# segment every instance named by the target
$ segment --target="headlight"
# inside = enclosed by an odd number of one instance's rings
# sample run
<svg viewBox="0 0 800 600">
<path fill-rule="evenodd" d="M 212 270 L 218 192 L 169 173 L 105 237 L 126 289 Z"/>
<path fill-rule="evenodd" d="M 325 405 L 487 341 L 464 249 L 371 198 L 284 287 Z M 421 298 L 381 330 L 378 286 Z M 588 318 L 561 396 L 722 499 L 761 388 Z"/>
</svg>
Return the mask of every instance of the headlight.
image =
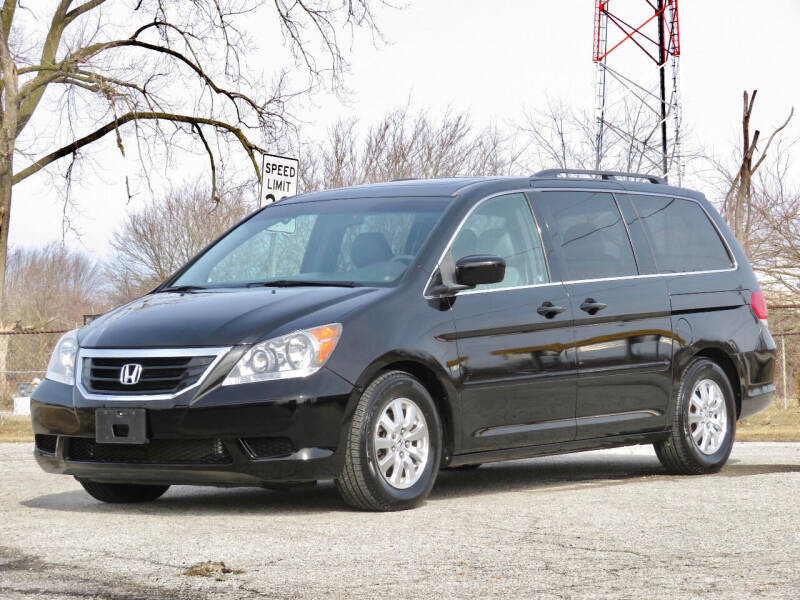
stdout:
<svg viewBox="0 0 800 600">
<path fill-rule="evenodd" d="M 78 350 L 77 330 L 72 330 L 63 335 L 57 343 L 51 356 L 45 378 L 68 385 L 74 385 L 74 381 L 75 363 Z"/>
<path fill-rule="evenodd" d="M 225 379 L 222 385 L 229 385 L 308 376 L 319 370 L 325 363 L 333 351 L 341 334 L 342 328 L 341 324 L 331 324 L 316 328 L 298 331 L 256 344 L 243 355 Z"/>
</svg>

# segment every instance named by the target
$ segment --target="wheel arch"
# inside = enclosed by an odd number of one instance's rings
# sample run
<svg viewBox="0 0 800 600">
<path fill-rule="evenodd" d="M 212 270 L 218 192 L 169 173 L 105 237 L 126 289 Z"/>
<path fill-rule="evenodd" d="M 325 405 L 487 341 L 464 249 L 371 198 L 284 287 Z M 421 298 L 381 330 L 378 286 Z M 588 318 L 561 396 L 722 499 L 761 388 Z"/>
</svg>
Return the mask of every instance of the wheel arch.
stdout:
<svg viewBox="0 0 800 600">
<path fill-rule="evenodd" d="M 373 379 L 382 373 L 395 370 L 406 372 L 418 379 L 431 395 L 438 410 L 442 425 L 443 434 L 442 463 L 446 465 L 453 453 L 456 442 L 455 412 L 457 392 L 454 387 L 445 368 L 432 357 L 400 352 L 391 352 L 372 362 L 362 373 L 357 380 L 347 413 L 349 418 L 362 393 Z"/>
<path fill-rule="evenodd" d="M 741 367 L 729 352 L 722 348 L 714 346 L 704 348 L 700 349 L 691 356 L 692 360 L 696 358 L 707 358 L 722 368 L 728 378 L 732 388 L 733 388 L 736 407 L 736 412 L 737 420 L 741 413 L 742 405 L 742 372 Z"/>
</svg>

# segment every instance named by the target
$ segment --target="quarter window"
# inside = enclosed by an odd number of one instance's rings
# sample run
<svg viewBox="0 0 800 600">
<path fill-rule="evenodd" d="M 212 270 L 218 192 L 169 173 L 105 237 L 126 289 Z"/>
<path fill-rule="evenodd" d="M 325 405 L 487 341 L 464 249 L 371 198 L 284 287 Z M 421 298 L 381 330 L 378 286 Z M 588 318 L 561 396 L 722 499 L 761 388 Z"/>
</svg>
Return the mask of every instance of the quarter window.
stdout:
<svg viewBox="0 0 800 600">
<path fill-rule="evenodd" d="M 712 224 L 704 210 L 695 202 L 683 199 L 652 196 L 641 196 L 631 195 L 632 200 L 650 240 L 659 273 L 674 273 L 726 269 L 732 267 L 732 261 L 716 229 Z"/>
<path fill-rule="evenodd" d="M 577 191 L 545 192 L 536 195 L 536 200 L 546 216 L 550 233 L 561 259 L 566 281 L 632 276 L 637 274 L 637 266 L 625 226 L 613 197 L 610 193 L 601 193 Z"/>
<path fill-rule="evenodd" d="M 635 254 L 640 275 L 649 274 L 657 274 L 658 270 L 649 240 L 639 216 L 634 207 L 631 198 L 623 194 L 615 194 L 618 205 L 625 221 Z"/>
<path fill-rule="evenodd" d="M 505 278 L 502 282 L 477 286 L 477 289 L 487 289 L 513 287 L 546 283 L 549 279 L 543 251 L 527 200 L 523 194 L 510 194 L 497 197 L 484 201 L 466 220 L 451 246 L 451 252 L 455 262 L 468 255 L 486 254 L 500 256 L 506 260 Z"/>
</svg>

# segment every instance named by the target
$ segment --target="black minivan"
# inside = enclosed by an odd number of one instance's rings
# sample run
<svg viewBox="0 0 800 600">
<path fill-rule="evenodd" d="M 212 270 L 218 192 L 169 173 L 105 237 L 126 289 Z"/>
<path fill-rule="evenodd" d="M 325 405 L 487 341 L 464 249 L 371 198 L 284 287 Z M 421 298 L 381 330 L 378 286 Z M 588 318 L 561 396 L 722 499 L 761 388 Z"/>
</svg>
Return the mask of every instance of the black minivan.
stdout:
<svg viewBox="0 0 800 600">
<path fill-rule="evenodd" d="M 469 467 L 493 461 L 634 444 L 652 444 L 668 473 L 695 474 L 719 471 L 731 452 L 737 420 L 764 409 L 772 401 L 775 344 L 767 328 L 767 308 L 756 277 L 728 227 L 701 193 L 668 186 L 661 178 L 622 173 L 550 170 L 532 176 L 406 180 L 294 196 L 263 208 L 221 236 L 154 291 L 62 337 L 31 403 L 36 459 L 45 471 L 73 475 L 93 497 L 109 502 L 149 501 L 161 496 L 171 484 L 275 487 L 332 478 L 347 504 L 360 509 L 395 510 L 416 506 L 429 494 L 440 468 Z"/>
</svg>

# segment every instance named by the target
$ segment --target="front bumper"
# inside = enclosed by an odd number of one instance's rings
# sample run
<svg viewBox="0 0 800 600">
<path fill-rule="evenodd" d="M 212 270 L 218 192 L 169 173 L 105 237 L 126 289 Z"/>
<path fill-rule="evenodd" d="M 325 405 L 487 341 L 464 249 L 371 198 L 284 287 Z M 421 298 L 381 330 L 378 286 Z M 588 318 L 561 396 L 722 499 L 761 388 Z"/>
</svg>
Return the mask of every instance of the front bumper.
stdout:
<svg viewBox="0 0 800 600">
<path fill-rule="evenodd" d="M 85 398 L 78 388 L 46 380 L 34 392 L 31 402 L 32 423 L 37 442 L 34 454 L 39 465 L 47 472 L 66 474 L 91 481 L 151 484 L 189 484 L 231 486 L 260 485 L 266 482 L 306 481 L 338 477 L 343 463 L 341 443 L 348 429 L 347 407 L 354 390 L 351 384 L 324 367 L 311 377 L 222 387 L 192 395 L 194 391 L 167 401 L 138 400 L 134 397 L 111 401 Z M 95 409 L 102 408 L 145 408 L 148 444 L 134 447 L 126 444 L 96 444 L 95 439 Z"/>
</svg>

